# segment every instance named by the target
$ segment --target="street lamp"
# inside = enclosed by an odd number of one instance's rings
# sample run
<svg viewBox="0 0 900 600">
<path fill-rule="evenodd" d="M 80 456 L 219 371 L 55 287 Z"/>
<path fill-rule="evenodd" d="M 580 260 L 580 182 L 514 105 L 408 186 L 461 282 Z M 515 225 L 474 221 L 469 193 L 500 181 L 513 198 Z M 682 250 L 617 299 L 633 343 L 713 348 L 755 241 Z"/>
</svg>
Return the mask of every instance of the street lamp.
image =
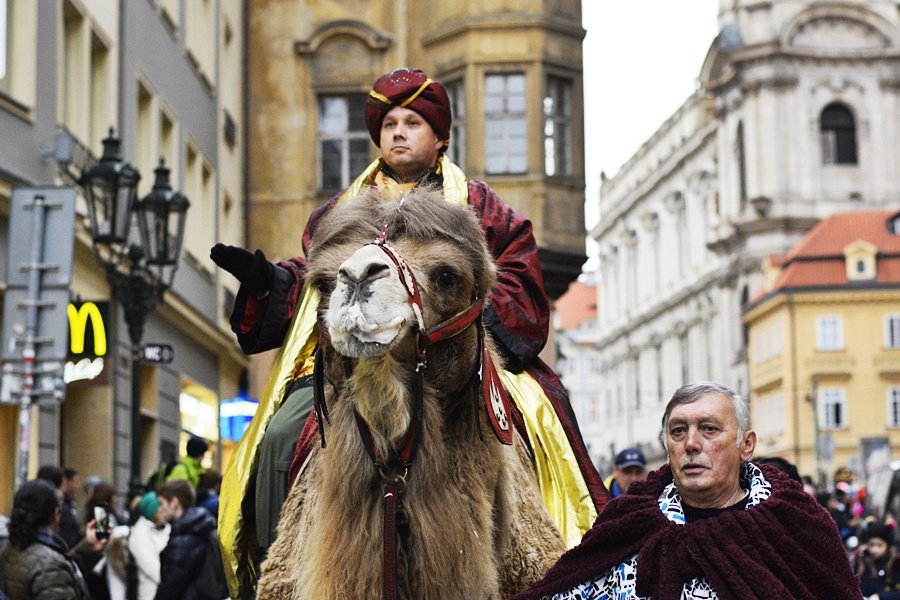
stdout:
<svg viewBox="0 0 900 600">
<path fill-rule="evenodd" d="M 84 173 L 79 182 L 85 190 L 90 219 L 90 231 L 97 260 L 104 267 L 114 295 L 121 303 L 132 346 L 131 401 L 131 447 L 129 501 L 144 492 L 141 465 L 141 428 L 140 347 L 145 323 L 166 290 L 172 285 L 183 242 L 186 214 L 190 204 L 185 196 L 174 191 L 169 181 L 169 170 L 162 159 L 155 171 L 156 178 L 151 192 L 140 201 L 135 201 L 140 174 L 136 168 L 123 161 L 120 150 L 121 144 L 111 127 L 108 137 L 103 140 L 103 154 L 99 162 Z M 136 598 L 137 588 L 136 570 L 130 568 L 128 598 Z M 141 243 L 129 243 L 133 220 L 136 215 Z"/>
</svg>

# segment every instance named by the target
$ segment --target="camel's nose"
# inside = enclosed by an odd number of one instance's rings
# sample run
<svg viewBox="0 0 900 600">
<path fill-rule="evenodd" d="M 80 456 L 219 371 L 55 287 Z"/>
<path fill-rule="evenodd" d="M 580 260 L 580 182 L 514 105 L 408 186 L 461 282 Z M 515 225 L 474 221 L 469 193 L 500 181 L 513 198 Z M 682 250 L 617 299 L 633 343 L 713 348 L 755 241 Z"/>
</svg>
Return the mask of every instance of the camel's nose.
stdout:
<svg viewBox="0 0 900 600">
<path fill-rule="evenodd" d="M 368 245 L 363 247 L 358 250 L 340 266 L 338 276 L 340 282 L 350 285 L 358 286 L 390 275 L 391 267 L 390 261 L 383 251 L 375 246 Z"/>
</svg>

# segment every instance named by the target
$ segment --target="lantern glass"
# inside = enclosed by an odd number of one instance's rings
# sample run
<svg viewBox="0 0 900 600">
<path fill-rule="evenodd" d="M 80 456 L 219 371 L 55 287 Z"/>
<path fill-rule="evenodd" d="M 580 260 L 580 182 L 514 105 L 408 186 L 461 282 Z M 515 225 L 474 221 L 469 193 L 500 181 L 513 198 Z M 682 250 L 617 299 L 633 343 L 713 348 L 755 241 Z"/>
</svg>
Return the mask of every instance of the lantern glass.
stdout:
<svg viewBox="0 0 900 600">
<path fill-rule="evenodd" d="M 144 246 L 147 265 L 157 269 L 160 282 L 168 288 L 172 283 L 183 241 L 185 215 L 190 202 L 180 193 L 173 192 L 169 179 L 169 170 L 162 159 L 155 172 L 156 178 L 152 191 L 140 201 L 138 208 L 138 218 L 143 246 Z"/>
<path fill-rule="evenodd" d="M 135 201 L 137 186 L 140 176 L 136 169 L 123 161 L 120 152 L 120 140 L 114 137 L 112 129 L 109 136 L 103 140 L 104 150 L 100 161 L 84 175 L 84 185 L 91 224 L 91 233 L 95 243 L 103 245 L 123 245 L 127 243 Z"/>
</svg>

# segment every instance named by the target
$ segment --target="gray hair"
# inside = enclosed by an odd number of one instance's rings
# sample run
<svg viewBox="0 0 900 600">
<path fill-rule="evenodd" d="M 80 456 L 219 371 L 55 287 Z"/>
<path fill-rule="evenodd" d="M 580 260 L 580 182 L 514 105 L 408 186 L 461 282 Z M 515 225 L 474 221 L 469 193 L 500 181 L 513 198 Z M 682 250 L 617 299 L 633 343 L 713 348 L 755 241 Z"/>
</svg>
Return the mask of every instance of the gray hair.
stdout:
<svg viewBox="0 0 900 600">
<path fill-rule="evenodd" d="M 668 450 L 666 441 L 668 420 L 673 409 L 678 406 L 691 403 L 710 393 L 715 393 L 729 398 L 732 402 L 733 411 L 737 422 L 736 446 L 740 447 L 744 432 L 751 431 L 752 425 L 749 405 L 742 397 L 733 390 L 725 385 L 709 381 L 700 381 L 683 385 L 673 394 L 664 411 L 659 439 L 664 448 Z"/>
</svg>

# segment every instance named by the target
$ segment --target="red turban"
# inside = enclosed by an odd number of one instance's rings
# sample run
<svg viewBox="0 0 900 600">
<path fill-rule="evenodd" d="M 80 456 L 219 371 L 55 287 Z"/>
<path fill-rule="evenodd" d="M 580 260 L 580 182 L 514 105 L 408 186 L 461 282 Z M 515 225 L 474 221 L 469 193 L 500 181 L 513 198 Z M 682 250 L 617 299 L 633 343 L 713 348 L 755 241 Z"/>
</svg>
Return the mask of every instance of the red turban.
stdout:
<svg viewBox="0 0 900 600">
<path fill-rule="evenodd" d="M 365 106 L 365 121 L 371 137 L 375 144 L 380 147 L 380 133 L 382 121 L 387 113 L 396 105 L 415 111 L 427 121 L 439 138 L 445 142 L 445 148 L 449 143 L 451 118 L 450 102 L 444 87 L 440 82 L 430 80 L 425 73 L 419 69 L 401 68 L 378 78 L 369 94 Z"/>
</svg>

